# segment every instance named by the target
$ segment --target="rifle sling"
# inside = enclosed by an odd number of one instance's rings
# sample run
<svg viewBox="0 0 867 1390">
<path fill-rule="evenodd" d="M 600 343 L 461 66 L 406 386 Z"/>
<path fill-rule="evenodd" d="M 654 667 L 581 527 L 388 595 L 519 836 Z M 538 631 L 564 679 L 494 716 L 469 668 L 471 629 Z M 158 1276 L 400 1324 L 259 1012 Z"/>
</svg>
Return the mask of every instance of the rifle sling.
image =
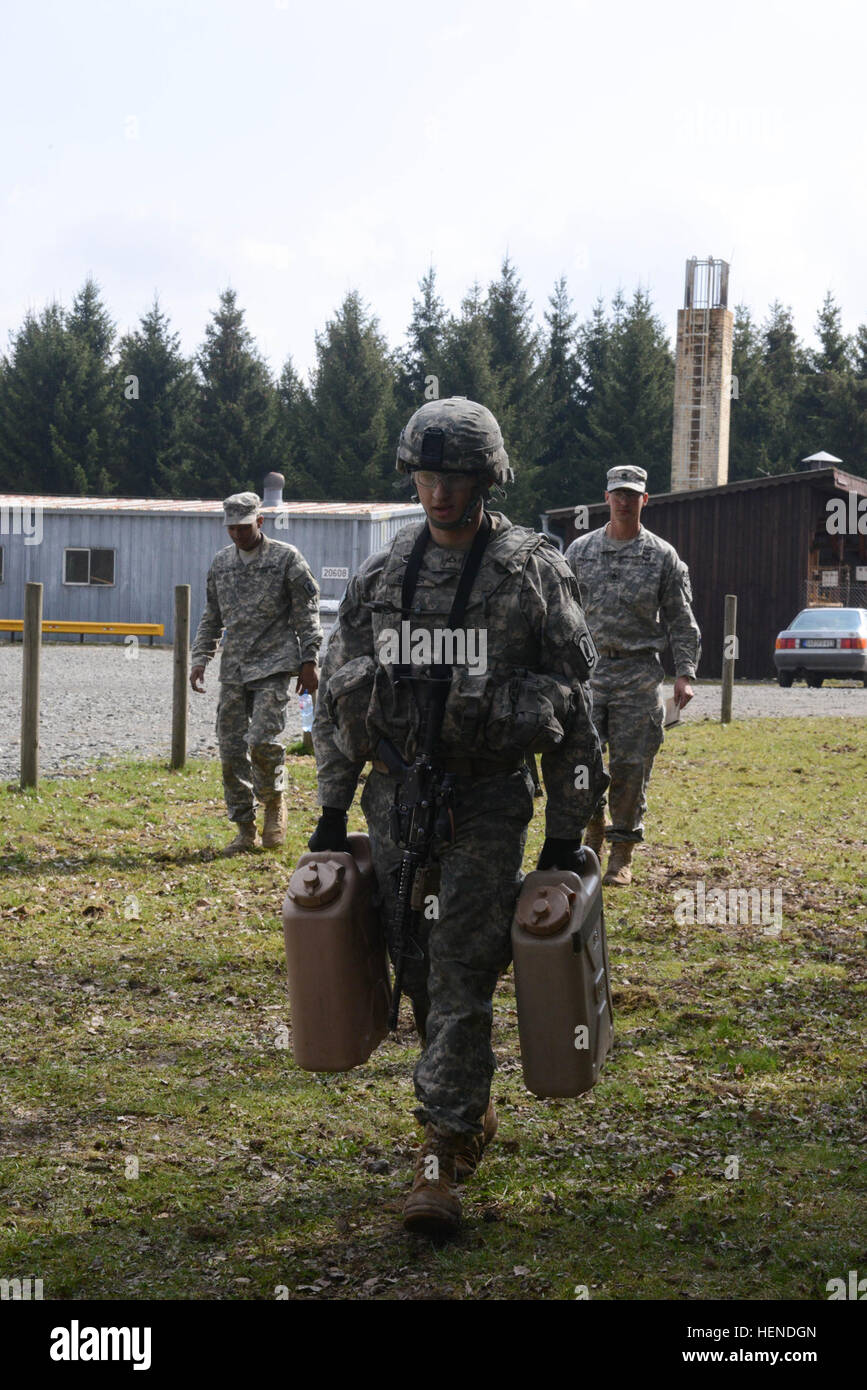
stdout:
<svg viewBox="0 0 867 1390">
<path fill-rule="evenodd" d="M 389 1026 L 393 1031 L 397 1026 L 405 958 L 412 940 L 409 936 L 409 925 L 415 908 L 413 898 L 424 892 L 424 882 L 417 879 L 411 884 L 408 879 L 408 852 L 404 844 L 396 920 L 399 936 Z M 468 599 L 482 561 L 484 551 L 492 531 L 490 517 L 483 511 L 481 522 L 462 566 L 454 599 L 448 619 L 448 628 L 453 629 L 462 623 Z M 401 593 L 402 619 L 409 620 L 414 595 L 423 558 L 430 536 L 427 520 L 412 548 L 403 580 Z M 425 741 L 428 752 L 432 752 L 438 740 L 444 712 L 447 690 L 447 678 L 451 678 L 451 667 L 438 668 L 439 678 L 434 682 L 432 704 L 427 713 Z M 417 871 L 426 875 L 428 866 Z M 430 840 L 426 847 L 426 858 L 430 851 Z M 401 901 L 404 905 L 401 921 Z"/>
<path fill-rule="evenodd" d="M 476 533 L 461 570 L 458 585 L 446 625 L 452 630 L 462 624 L 470 593 L 480 568 L 485 548 L 491 535 L 492 528 L 489 514 L 483 511 L 481 523 Z M 422 562 L 430 537 L 429 525 L 426 521 L 413 546 L 408 561 L 402 584 L 401 598 L 402 620 L 409 620 L 412 603 Z"/>
</svg>

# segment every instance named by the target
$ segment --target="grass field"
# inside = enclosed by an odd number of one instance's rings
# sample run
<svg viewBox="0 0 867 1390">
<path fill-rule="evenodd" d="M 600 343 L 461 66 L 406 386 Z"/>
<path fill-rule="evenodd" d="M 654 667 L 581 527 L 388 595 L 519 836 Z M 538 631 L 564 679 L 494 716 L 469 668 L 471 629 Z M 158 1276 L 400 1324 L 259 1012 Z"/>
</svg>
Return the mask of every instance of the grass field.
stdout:
<svg viewBox="0 0 867 1390">
<path fill-rule="evenodd" d="M 218 857 L 228 838 L 217 765 L 196 763 L 173 775 L 157 762 L 125 765 L 42 786 L 38 794 L 0 790 L 0 988 L 4 1062 L 0 1076 L 0 1276 L 42 1278 L 45 1298 L 573 1298 L 578 1285 L 596 1299 L 698 1298 L 825 1299 L 827 1280 L 867 1269 L 864 1192 L 864 992 L 866 728 L 859 720 L 809 718 L 689 726 L 672 731 L 654 769 L 648 831 L 631 888 L 605 892 L 617 1030 L 615 1050 L 595 1091 L 574 1101 L 538 1101 L 523 1088 L 511 974 L 497 989 L 494 1039 L 500 1134 L 465 1193 L 465 1229 L 442 1246 L 404 1235 L 399 1218 L 416 1142 L 411 1076 L 416 1049 L 407 1006 L 402 1032 L 353 1073 L 317 1076 L 296 1069 L 285 1046 L 286 1000 L 280 909 L 289 871 L 316 821 L 313 760 L 290 758 L 290 844 L 286 851 L 233 859 Z M 703 885 L 782 890 L 782 931 L 758 923 L 677 925 L 676 890 Z M 543 834 L 539 802 L 524 867 L 532 868 Z"/>
</svg>

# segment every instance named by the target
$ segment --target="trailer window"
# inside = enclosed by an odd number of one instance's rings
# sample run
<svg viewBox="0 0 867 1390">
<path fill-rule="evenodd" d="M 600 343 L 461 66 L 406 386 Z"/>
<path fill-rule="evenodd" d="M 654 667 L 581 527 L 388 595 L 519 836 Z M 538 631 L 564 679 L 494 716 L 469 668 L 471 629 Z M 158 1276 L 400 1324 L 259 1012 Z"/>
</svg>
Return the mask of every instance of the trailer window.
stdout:
<svg viewBox="0 0 867 1390">
<path fill-rule="evenodd" d="M 114 551 L 110 549 L 91 549 L 90 554 L 90 584 L 114 585 Z"/>
<path fill-rule="evenodd" d="M 114 550 L 106 549 L 67 548 L 64 553 L 64 585 L 114 585 Z"/>
</svg>

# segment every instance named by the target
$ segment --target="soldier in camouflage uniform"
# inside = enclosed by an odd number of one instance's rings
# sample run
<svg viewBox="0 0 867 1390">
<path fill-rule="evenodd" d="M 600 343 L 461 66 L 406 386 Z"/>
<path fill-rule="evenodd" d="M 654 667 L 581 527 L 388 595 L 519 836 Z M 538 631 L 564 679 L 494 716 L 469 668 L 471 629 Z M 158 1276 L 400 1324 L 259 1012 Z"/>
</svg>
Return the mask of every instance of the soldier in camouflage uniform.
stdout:
<svg viewBox="0 0 867 1390">
<path fill-rule="evenodd" d="M 573 541 L 565 556 L 578 581 L 586 617 L 600 654 L 591 680 L 594 718 L 603 746 L 608 742 L 610 783 L 608 797 L 611 825 L 606 829 L 603 810 L 589 824 L 586 841 L 600 856 L 605 837 L 612 845 L 604 884 L 630 884 L 633 844 L 642 840 L 647 787 L 655 755 L 663 740 L 664 704 L 661 693 L 663 671 L 660 655 L 670 640 L 676 672 L 674 697 L 681 708 L 694 696 L 691 685 L 700 655 L 700 633 L 692 611 L 689 572 L 672 545 L 645 529 L 639 519 L 648 498 L 645 469 L 619 466 L 608 472 L 605 497 L 610 509 L 610 523 Z"/>
<path fill-rule="evenodd" d="M 498 1125 L 489 1096 L 495 1061 L 491 1047 L 492 999 L 498 977 L 511 959 L 510 930 L 534 792 L 524 753 L 540 750 L 547 795 L 546 833 L 540 867 L 574 868 L 584 863 L 580 838 L 607 785 L 585 685 L 595 657 L 571 573 L 549 540 L 485 508 L 489 487 L 513 478 L 498 425 L 485 407 L 460 397 L 427 403 L 413 415 L 399 439 L 397 470 L 411 472 L 428 520 L 402 528 L 388 549 L 369 557 L 347 587 L 323 663 L 323 685 L 313 729 L 322 813 L 310 849 L 340 849 L 346 846 L 346 814 L 367 758 L 373 759 L 362 797 L 392 959 L 398 951 L 392 925 L 400 851 L 390 839 L 389 816 L 398 782 L 375 753 L 384 734 L 408 762 L 416 752 L 427 667 L 418 667 L 419 680 L 396 682 L 392 643 L 401 628 L 402 584 L 410 554 L 422 529 L 428 534 L 407 626 L 413 638 L 445 629 L 463 563 L 480 527 L 491 528 L 462 622 L 465 634 L 486 634 L 486 664 L 453 663 L 440 742 L 444 770 L 456 774 L 453 841 L 438 844 L 440 875 L 436 916 L 423 920 L 404 959 L 403 987 L 410 997 L 423 1048 L 414 1073 L 418 1120 L 426 1125 L 425 1141 L 403 1218 L 407 1229 L 439 1234 L 455 1230 L 461 1214 L 455 1183 L 471 1173 Z"/>
<path fill-rule="evenodd" d="M 202 694 L 205 666 L 215 653 L 223 628 L 225 636 L 220 672 L 220 694 L 216 725 L 228 815 L 239 829 L 227 852 L 251 851 L 260 845 L 255 819 L 257 799 L 266 806 L 261 845 L 270 848 L 284 843 L 286 825 L 284 743 L 280 740 L 285 724 L 292 676 L 297 674 L 296 692 L 315 693 L 318 685 L 317 660 L 322 634 L 319 619 L 319 589 L 303 556 L 291 545 L 268 538 L 261 529 L 264 518 L 256 493 L 239 493 L 224 501 L 224 520 L 233 543 L 216 553 L 207 578 L 207 601 L 192 648 L 190 681 L 193 690 Z"/>
</svg>

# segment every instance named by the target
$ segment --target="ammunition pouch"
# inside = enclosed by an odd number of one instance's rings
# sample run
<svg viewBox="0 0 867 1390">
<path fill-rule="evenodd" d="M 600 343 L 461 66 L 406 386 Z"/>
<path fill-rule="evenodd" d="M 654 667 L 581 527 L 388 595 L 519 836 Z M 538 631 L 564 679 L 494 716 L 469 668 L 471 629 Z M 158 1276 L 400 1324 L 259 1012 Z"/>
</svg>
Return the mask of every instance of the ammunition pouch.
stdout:
<svg viewBox="0 0 867 1390">
<path fill-rule="evenodd" d="M 421 718 L 421 713 L 413 678 L 399 675 L 400 668 L 379 663 L 376 670 L 367 717 L 371 746 L 375 751 L 381 739 L 386 738 L 394 745 L 406 762 L 412 762 L 417 753 Z"/>
<path fill-rule="evenodd" d="M 573 712 L 574 696 L 571 686 L 553 677 L 523 669 L 475 674 L 465 668 L 455 669 L 447 693 L 440 744 L 450 757 L 486 758 L 488 754 L 507 756 L 550 751 L 561 743 Z M 395 669 L 362 655 L 335 671 L 328 682 L 325 699 L 338 749 L 353 762 L 371 760 L 382 737 L 390 740 L 408 763 L 415 757 L 421 720 L 420 699 L 416 699 L 415 679 L 420 682 L 419 697 L 424 693 L 425 675 L 420 670 L 414 679 L 395 679 Z"/>
<path fill-rule="evenodd" d="M 367 729 L 367 715 L 376 675 L 376 664 L 371 656 L 363 655 L 351 660 L 336 670 L 329 679 L 324 694 L 326 707 L 334 729 L 334 742 L 343 755 L 353 761 L 366 761 L 371 755 L 371 744 Z"/>
<path fill-rule="evenodd" d="M 443 727 L 443 741 L 449 749 L 465 748 L 470 752 L 503 754 L 545 752 L 557 747 L 563 739 L 573 708 L 573 690 L 565 682 L 524 669 L 475 675 L 463 668 L 455 673 L 447 699 Z"/>
<path fill-rule="evenodd" d="M 325 696 L 326 706 L 334 727 L 334 740 L 339 750 L 352 761 L 365 761 L 372 758 L 381 738 L 389 739 L 408 762 L 415 756 L 420 724 L 420 711 L 411 680 L 395 680 L 395 669 L 363 654 L 346 663 L 330 676 Z"/>
</svg>

